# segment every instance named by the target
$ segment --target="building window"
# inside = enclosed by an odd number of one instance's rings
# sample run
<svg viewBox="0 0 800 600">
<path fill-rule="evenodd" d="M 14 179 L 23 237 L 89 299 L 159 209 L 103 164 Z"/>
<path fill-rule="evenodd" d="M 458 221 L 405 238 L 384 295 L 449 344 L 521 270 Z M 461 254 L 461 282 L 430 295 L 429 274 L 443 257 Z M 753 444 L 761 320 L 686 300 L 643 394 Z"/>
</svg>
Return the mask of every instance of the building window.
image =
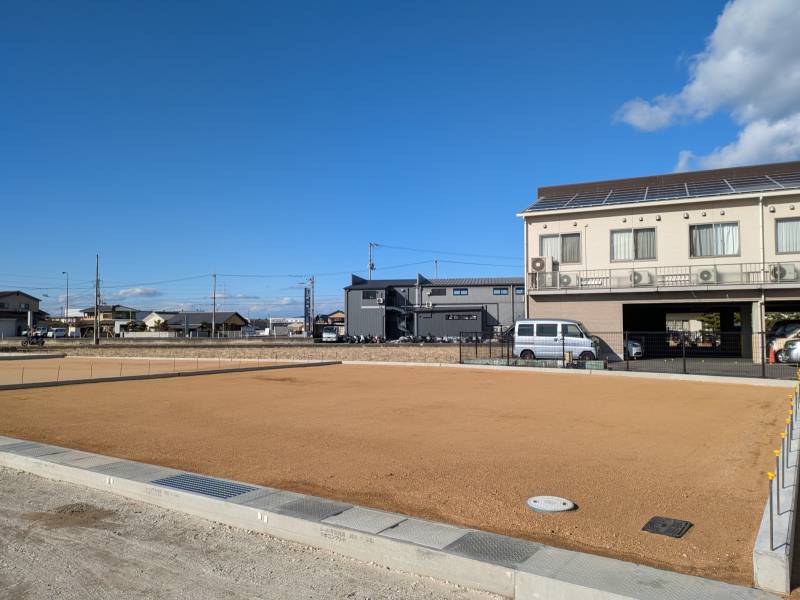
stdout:
<svg viewBox="0 0 800 600">
<path fill-rule="evenodd" d="M 517 295 L 524 295 L 524 287 L 520 286 L 518 286 L 514 288 L 514 293 Z"/>
<path fill-rule="evenodd" d="M 464 296 L 468 295 L 468 288 L 454 288 L 453 291 L 453 296 Z"/>
<path fill-rule="evenodd" d="M 739 252 L 739 228 L 738 223 L 713 223 L 715 224 L 690 225 L 690 257 L 708 257 L 737 256 Z"/>
<path fill-rule="evenodd" d="M 19 307 L 20 307 L 21 310 L 29 310 L 30 308 L 30 307 L 29 303 L 20 303 Z"/>
<path fill-rule="evenodd" d="M 445 316 L 445 320 L 477 320 L 478 316 L 479 315 L 475 314 L 450 313 Z"/>
<path fill-rule="evenodd" d="M 8 303 L 4 302 L 0 302 L 0 309 L 8 309 L 9 306 Z"/>
<path fill-rule="evenodd" d="M 611 238 L 611 261 L 656 260 L 656 233 L 655 228 L 643 228 L 640 229 L 612 230 L 610 234 Z"/>
<path fill-rule="evenodd" d="M 780 219 L 776 220 L 776 252 L 780 254 L 791 253 L 800 253 L 800 218 L 793 218 L 789 219 Z"/>
<path fill-rule="evenodd" d="M 564 264 L 581 262 L 580 241 L 580 233 L 574 234 L 544 235 L 539 237 L 540 243 L 540 256 L 550 256 L 557 262 Z"/>
<path fill-rule="evenodd" d="M 429 291 L 429 295 L 432 296 L 445 296 L 446 294 L 446 288 L 431 288 Z"/>
<path fill-rule="evenodd" d="M 508 295 L 509 291 L 508 287 L 494 287 L 493 290 L 493 295 L 502 296 Z"/>
<path fill-rule="evenodd" d="M 376 300 L 377 298 L 377 291 L 373 290 L 365 290 L 363 291 L 362 292 L 362 300 Z"/>
</svg>

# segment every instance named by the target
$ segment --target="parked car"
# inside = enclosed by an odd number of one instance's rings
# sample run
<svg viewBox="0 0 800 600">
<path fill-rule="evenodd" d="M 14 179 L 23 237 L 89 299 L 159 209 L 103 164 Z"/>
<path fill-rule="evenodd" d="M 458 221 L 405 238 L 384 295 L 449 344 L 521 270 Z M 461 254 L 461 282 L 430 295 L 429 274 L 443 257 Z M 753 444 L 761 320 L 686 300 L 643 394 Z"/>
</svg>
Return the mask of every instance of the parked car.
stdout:
<svg viewBox="0 0 800 600">
<path fill-rule="evenodd" d="M 775 322 L 767 333 L 767 345 L 777 338 L 787 338 L 800 330 L 800 320 L 794 319 L 783 319 Z"/>
<path fill-rule="evenodd" d="M 782 350 L 782 354 L 783 354 L 781 362 L 792 363 L 800 363 L 800 338 L 794 338 L 786 342 Z"/>
<path fill-rule="evenodd" d="M 800 339 L 800 327 L 796 328 L 787 326 L 778 330 L 778 334 L 770 339 L 768 335 L 767 350 L 768 354 L 775 353 L 775 358 L 777 362 L 786 362 L 785 345 L 790 341 L 796 339 Z"/>
<path fill-rule="evenodd" d="M 624 350 L 624 356 L 625 360 L 632 359 L 636 360 L 643 357 L 643 348 L 642 343 L 638 340 L 629 338 L 626 342 Z"/>
<path fill-rule="evenodd" d="M 67 337 L 67 328 L 56 327 L 51 329 L 47 333 L 47 337 L 54 338 L 60 338 Z"/>
<path fill-rule="evenodd" d="M 322 331 L 322 342 L 338 342 L 339 340 L 338 329 L 334 326 L 325 326 Z"/>
<path fill-rule="evenodd" d="M 558 319 L 529 319 L 515 322 L 513 354 L 525 360 L 552 358 L 562 358 L 566 352 L 571 352 L 573 357 L 583 360 L 593 360 L 597 358 L 597 352 L 594 341 L 585 327 L 578 321 Z"/>
</svg>

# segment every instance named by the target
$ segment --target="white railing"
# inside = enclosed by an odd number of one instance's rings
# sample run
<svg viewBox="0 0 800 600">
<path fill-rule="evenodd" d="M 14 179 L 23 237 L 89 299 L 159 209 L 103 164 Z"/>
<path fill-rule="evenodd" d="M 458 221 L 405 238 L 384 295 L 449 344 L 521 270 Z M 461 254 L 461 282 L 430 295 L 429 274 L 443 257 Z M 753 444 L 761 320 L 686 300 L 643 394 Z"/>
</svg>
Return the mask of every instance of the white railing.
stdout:
<svg viewBox="0 0 800 600">
<path fill-rule="evenodd" d="M 578 289 L 619 290 L 638 288 L 669 288 L 731 285 L 760 286 L 766 284 L 779 284 L 800 286 L 800 262 L 775 262 L 773 263 L 749 263 L 715 264 L 711 263 L 692 265 L 652 267 L 647 266 L 588 270 L 577 270 L 561 269 L 557 271 L 534 273 L 529 273 L 529 287 L 532 291 L 541 290 L 574 290 Z"/>
</svg>

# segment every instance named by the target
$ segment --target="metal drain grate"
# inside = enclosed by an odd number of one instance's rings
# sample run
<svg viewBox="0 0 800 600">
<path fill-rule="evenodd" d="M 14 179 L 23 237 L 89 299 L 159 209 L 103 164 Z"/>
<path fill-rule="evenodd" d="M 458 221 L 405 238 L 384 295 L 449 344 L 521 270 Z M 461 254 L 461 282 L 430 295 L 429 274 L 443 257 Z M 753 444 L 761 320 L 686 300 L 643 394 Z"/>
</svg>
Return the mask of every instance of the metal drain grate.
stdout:
<svg viewBox="0 0 800 600">
<path fill-rule="evenodd" d="M 681 538 L 692 526 L 691 522 L 670 518 L 657 516 L 650 519 L 642 529 L 644 531 L 663 535 L 675 538 Z"/>
<path fill-rule="evenodd" d="M 255 487 L 199 475 L 182 473 L 153 481 L 152 483 L 163 486 L 182 490 L 217 498 L 226 499 L 256 490 Z"/>
</svg>

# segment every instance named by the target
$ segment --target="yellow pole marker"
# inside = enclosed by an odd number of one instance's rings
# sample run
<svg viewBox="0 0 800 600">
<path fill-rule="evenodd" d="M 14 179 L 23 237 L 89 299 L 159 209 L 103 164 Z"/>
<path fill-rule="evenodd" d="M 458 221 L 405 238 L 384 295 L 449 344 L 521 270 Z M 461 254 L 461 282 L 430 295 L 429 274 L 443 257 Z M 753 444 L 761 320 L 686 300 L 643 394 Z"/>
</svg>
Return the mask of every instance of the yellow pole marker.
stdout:
<svg viewBox="0 0 800 600">
<path fill-rule="evenodd" d="M 769 502 L 769 520 L 770 542 L 770 546 L 771 550 L 774 550 L 773 521 L 773 487 L 772 482 L 775 478 L 775 473 L 769 471 L 766 473 L 768 480 Z"/>
</svg>

